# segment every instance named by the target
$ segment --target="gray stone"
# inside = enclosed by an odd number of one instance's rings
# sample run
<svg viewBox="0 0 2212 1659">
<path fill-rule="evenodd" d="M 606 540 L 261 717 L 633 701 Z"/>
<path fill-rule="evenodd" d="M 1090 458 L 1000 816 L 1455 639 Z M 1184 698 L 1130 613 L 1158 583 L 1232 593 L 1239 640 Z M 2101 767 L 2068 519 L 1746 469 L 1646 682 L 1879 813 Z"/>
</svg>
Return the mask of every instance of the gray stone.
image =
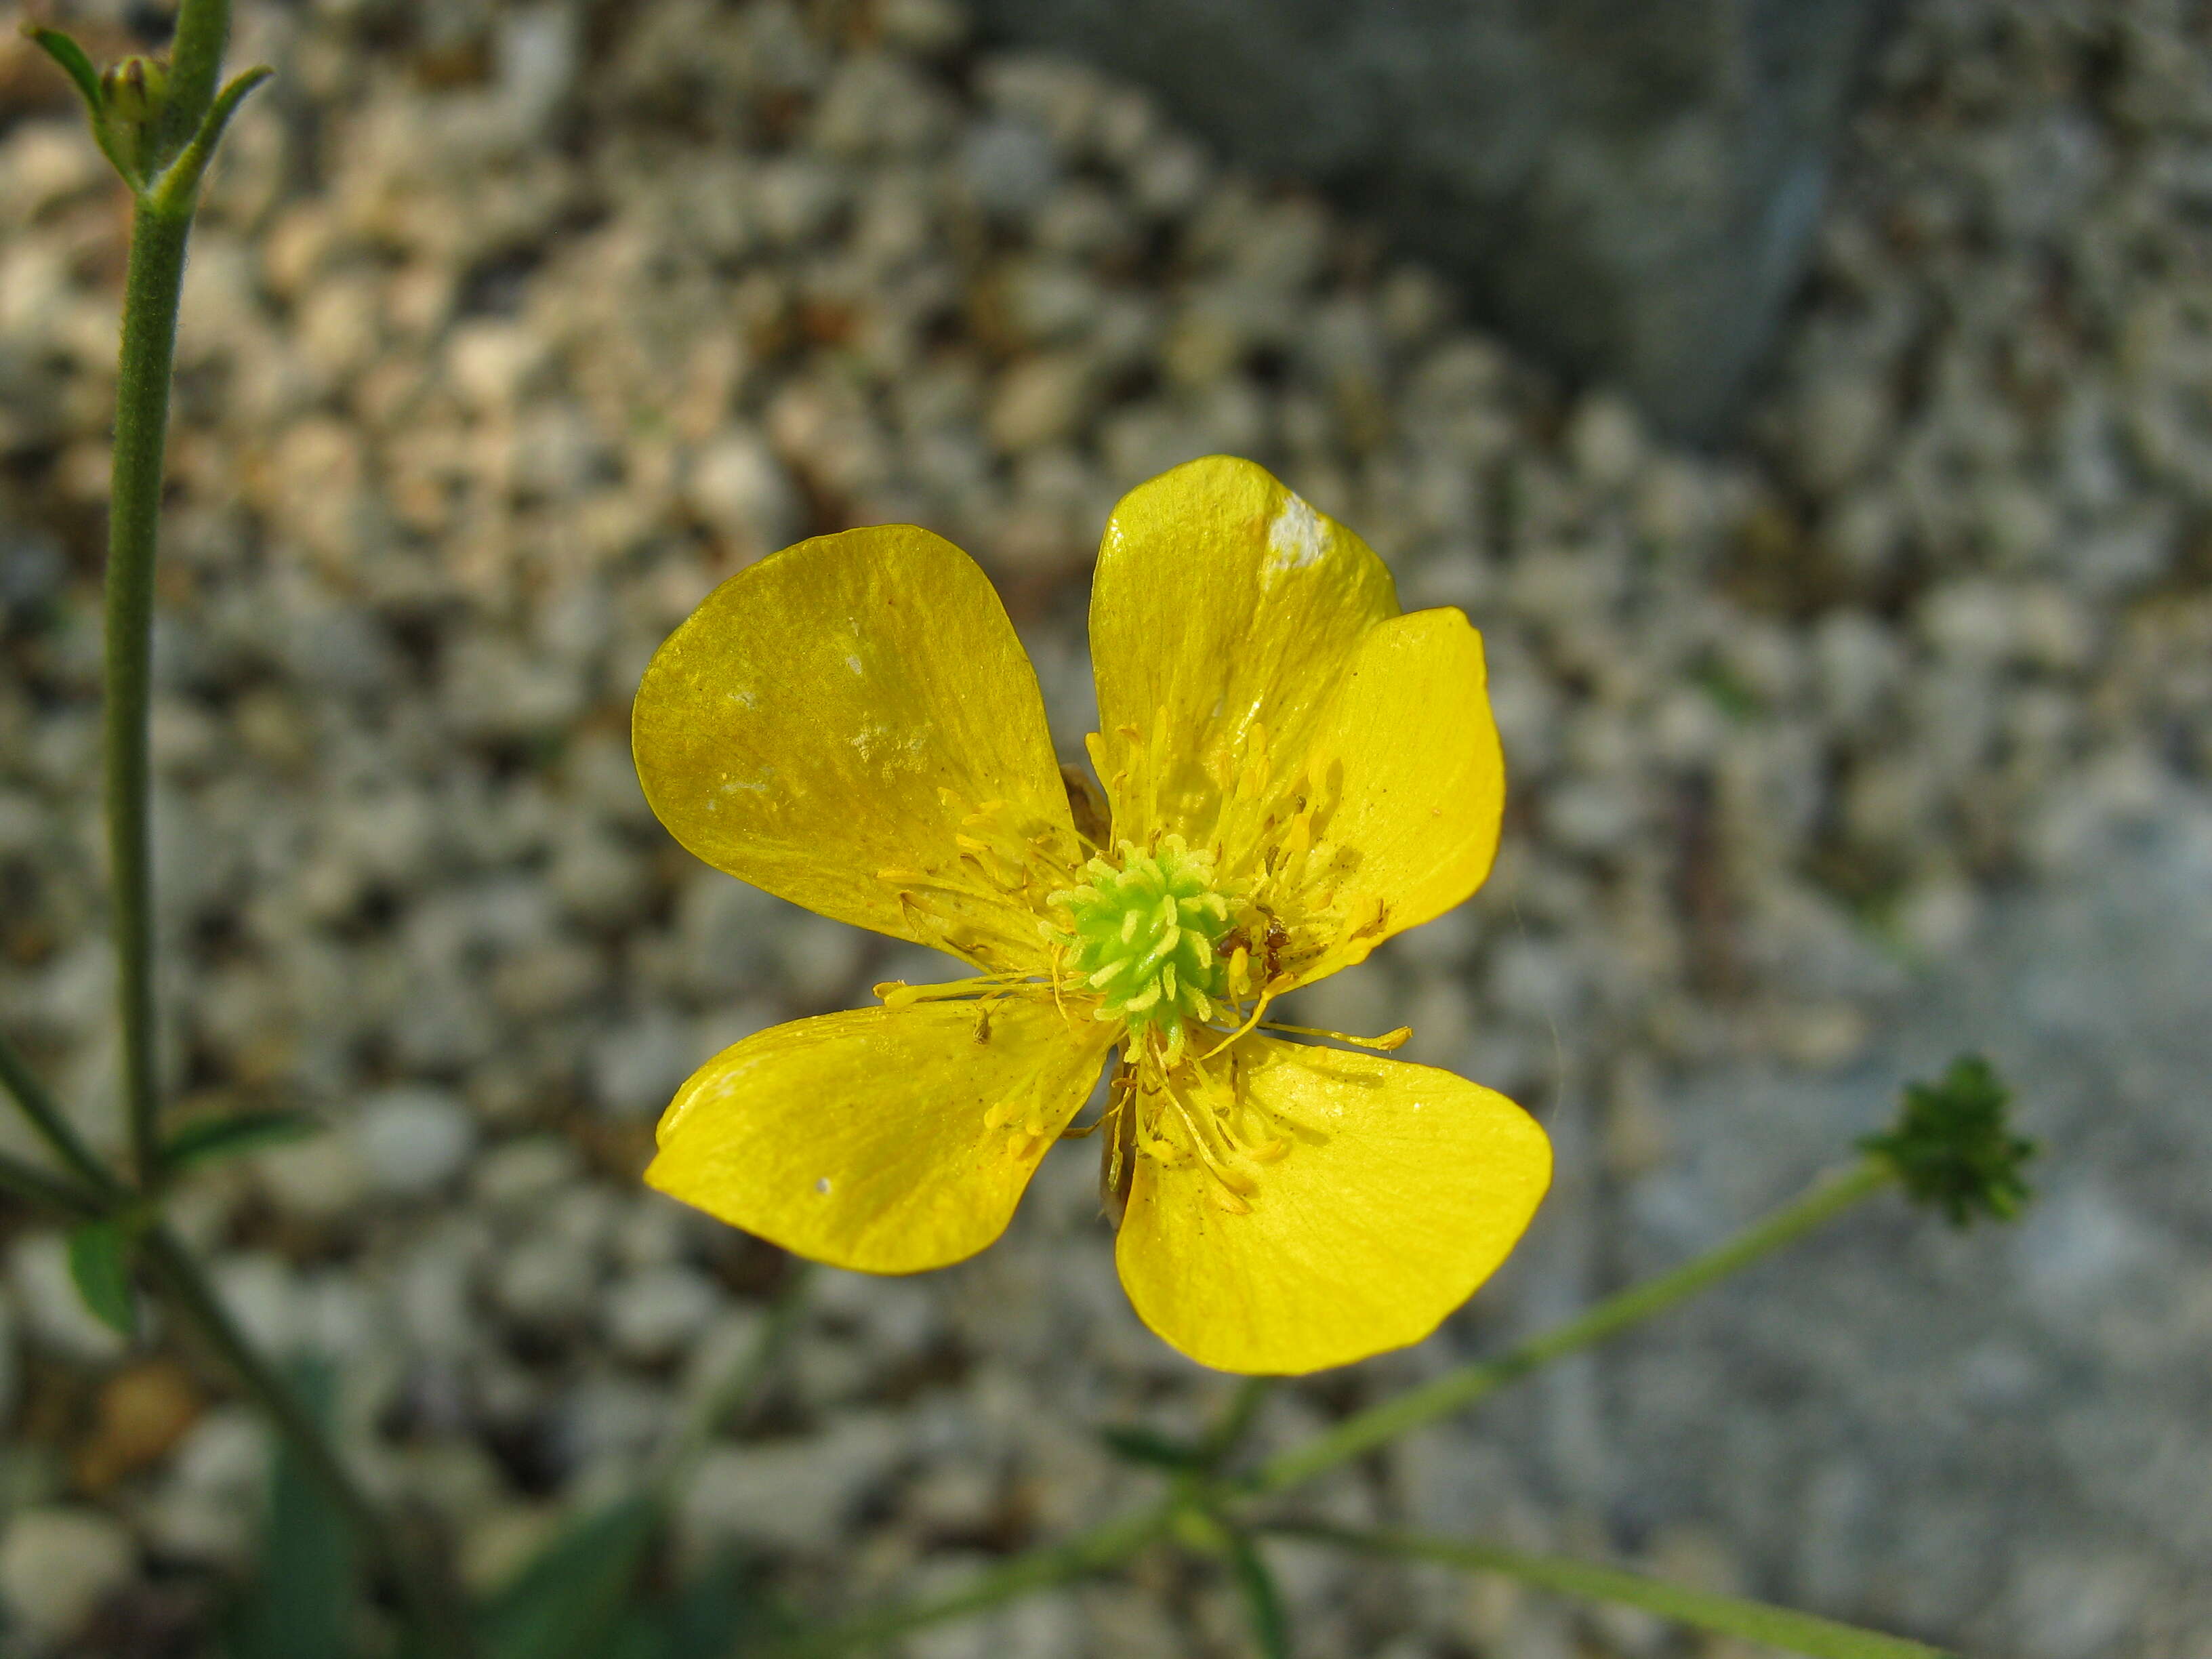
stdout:
<svg viewBox="0 0 2212 1659">
<path fill-rule="evenodd" d="M 0 1539 L 0 1604 L 33 1636 L 50 1641 L 80 1629 L 103 1599 L 129 1579 L 137 1553 L 128 1532 L 114 1518 L 91 1509 L 58 1506 L 26 1510 L 15 1516 Z"/>
<path fill-rule="evenodd" d="M 476 1129 L 464 1102 L 447 1091 L 409 1085 L 382 1091 L 363 1100 L 355 1134 L 370 1183 L 381 1194 L 395 1197 L 416 1197 L 434 1192 L 458 1174 L 476 1146 Z"/>
<path fill-rule="evenodd" d="M 805 1439 L 749 1445 L 717 1445 L 703 1456 L 681 1508 L 684 1529 L 703 1544 L 739 1540 L 793 1550 L 822 1549 L 834 1544 L 848 1516 L 903 1455 L 903 1436 L 895 1420 L 876 1413 L 854 1413 L 822 1435 Z"/>
<path fill-rule="evenodd" d="M 607 1333 L 617 1350 L 627 1357 L 648 1363 L 661 1361 L 689 1346 L 711 1322 L 722 1299 L 713 1280 L 696 1268 L 674 1262 L 642 1268 L 612 1283 L 602 1295 Z"/>
<path fill-rule="evenodd" d="M 1577 373 L 1626 385 L 1657 422 L 1675 432 L 1706 435 L 1725 426 L 1796 283 L 1826 191 L 1829 151 L 1854 74 L 1882 9 L 1881 0 L 1709 0 L 1656 7 L 1628 0 L 1396 0 L 1352 8 L 1318 0 L 979 0 L 986 31 L 1022 45 L 1065 51 L 1150 83 L 1183 117 L 1246 164 L 1328 183 L 1358 211 L 1382 219 L 1401 247 L 1458 272 L 1491 314 Z"/>
</svg>

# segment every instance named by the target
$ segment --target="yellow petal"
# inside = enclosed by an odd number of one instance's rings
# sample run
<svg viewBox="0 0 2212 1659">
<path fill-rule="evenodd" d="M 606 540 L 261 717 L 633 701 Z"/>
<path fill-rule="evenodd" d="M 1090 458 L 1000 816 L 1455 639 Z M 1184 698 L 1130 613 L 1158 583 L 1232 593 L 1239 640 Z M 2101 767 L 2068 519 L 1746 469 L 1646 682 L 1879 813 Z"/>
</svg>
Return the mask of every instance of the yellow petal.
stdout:
<svg viewBox="0 0 2212 1659">
<path fill-rule="evenodd" d="M 1190 462 L 1138 487 L 1119 502 L 1104 535 L 1092 592 L 1089 628 L 1100 711 L 1101 768 L 1114 809 L 1116 835 L 1139 840 L 1153 829 L 1181 832 L 1196 847 L 1223 838 L 1226 872 L 1236 872 L 1258 821 L 1222 822 L 1222 789 L 1256 757 L 1255 729 L 1264 730 L 1267 760 L 1254 781 L 1259 793 L 1271 799 L 1296 768 L 1322 707 L 1365 632 L 1399 610 L 1389 572 L 1360 538 L 1315 510 L 1255 464 L 1219 455 Z"/>
<path fill-rule="evenodd" d="M 1045 894 L 1066 884 L 1074 834 L 1035 676 L 989 580 L 952 544 L 915 526 L 877 526 L 816 538 L 767 557 L 724 581 L 662 645 L 646 672 L 633 711 L 633 746 L 645 793 L 656 814 L 686 848 L 715 866 L 816 912 L 996 966 L 1029 970 L 1043 958 L 1035 915 Z M 1024 866 L 1032 838 L 1048 849 Z"/>
<path fill-rule="evenodd" d="M 645 1175 L 650 1185 L 806 1258 L 868 1272 L 907 1273 L 944 1266 L 973 1255 L 1000 1237 L 1043 1154 L 1085 1101 L 1112 1036 L 1101 1024 L 1060 1012 L 1049 1001 L 1008 1000 L 994 1006 L 980 1028 L 978 1004 L 943 1002 L 838 1013 L 772 1028 L 723 1051 L 688 1080 L 659 1126 L 659 1153 Z"/>
<path fill-rule="evenodd" d="M 1492 1273 L 1524 1231 L 1550 1180 L 1550 1146 L 1540 1127 L 1509 1099 L 1448 1073 L 1370 1056 L 1252 1038 L 1239 1045 L 1249 1097 L 1285 1120 L 1291 1149 L 1276 1162 L 1255 1168 L 1242 1214 L 1216 1200 L 1216 1180 L 1194 1163 L 1168 1165 L 1140 1158 L 1115 1253 L 1121 1279 L 1138 1314 L 1165 1341 L 1196 1361 L 1224 1371 L 1300 1375 L 1421 1340 Z"/>
<path fill-rule="evenodd" d="M 1382 623 L 1367 634 L 1316 729 L 1305 763 L 1324 801 L 1334 803 L 1319 832 L 1335 848 L 1333 859 L 1316 859 L 1302 896 L 1305 904 L 1326 902 L 1334 926 L 1334 940 L 1297 975 L 1302 984 L 1362 959 L 1383 939 L 1434 917 L 1465 900 L 1487 876 L 1498 844 L 1504 795 L 1503 754 L 1489 705 L 1481 638 L 1457 610 L 1414 612 Z"/>
</svg>

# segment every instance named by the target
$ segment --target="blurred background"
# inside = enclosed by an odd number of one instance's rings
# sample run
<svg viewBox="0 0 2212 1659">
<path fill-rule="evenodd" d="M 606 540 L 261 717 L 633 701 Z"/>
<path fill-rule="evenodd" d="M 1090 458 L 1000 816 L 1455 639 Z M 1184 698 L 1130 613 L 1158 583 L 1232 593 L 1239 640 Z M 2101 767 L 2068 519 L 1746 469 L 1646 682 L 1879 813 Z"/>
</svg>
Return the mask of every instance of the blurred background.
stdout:
<svg viewBox="0 0 2212 1659">
<path fill-rule="evenodd" d="M 1250 456 L 1374 544 L 1412 605 L 1461 605 L 1486 634 L 1512 793 L 1498 872 L 1476 899 L 1304 997 L 1314 1024 L 1417 1032 L 1407 1053 L 1511 1092 L 1548 1126 L 1559 1185 L 1509 1269 L 1423 1347 L 1278 1391 L 1261 1431 L 1280 1440 L 1676 1261 L 1789 1195 L 1886 1119 L 1900 1081 L 1979 1046 L 2009 1074 L 2046 1153 L 2022 1224 L 1963 1236 L 1884 1202 L 1665 1321 L 1332 1480 L 1323 1510 L 1578 1553 L 2021 1659 L 2200 1659 L 2212 1650 L 2212 14 L 2184 0 L 1106 5 L 1074 0 L 240 0 L 232 60 L 278 70 L 236 123 L 193 240 L 179 346 L 154 719 L 173 1089 L 180 1110 L 301 1104 L 331 1130 L 199 1179 L 177 1206 L 242 1318 L 274 1349 L 335 1361 L 345 1443 L 479 1589 L 506 1581 L 563 1518 L 629 1487 L 690 1397 L 756 1334 L 787 1264 L 639 1186 L 658 1111 L 701 1059 L 770 1022 L 861 1004 L 874 980 L 935 975 L 929 958 L 785 906 L 692 861 L 646 811 L 627 755 L 628 702 L 651 650 L 716 580 L 798 537 L 878 520 L 927 524 L 983 562 L 1035 659 L 1066 757 L 1094 719 L 1082 623 L 1091 550 L 1121 491 L 1199 453 Z M 823 1273 L 775 1385 L 704 1457 L 664 1571 L 738 1550 L 802 1602 L 941 1583 L 1150 1489 L 1097 1441 L 1102 1421 L 1195 1424 L 1226 1392 L 1143 1331 L 1117 1290 L 1087 1151 L 1062 1149 L 993 1251 L 911 1281 Z M 51 67 L 11 33 L 0 47 L 0 1016 L 96 1136 L 118 1136 L 96 775 L 100 552 L 126 206 Z M 0 1210 L 0 1593 L 9 1655 L 198 1655 L 257 1543 L 268 1440 L 216 1369 L 167 1334 L 130 1350 L 76 1303 L 58 1234 Z M 1282 1549 L 1300 1652 L 1408 1659 L 1727 1656 L 1736 1648 L 1481 1582 Z M 1156 1562 L 911 1645 L 938 1658 L 1237 1653 L 1235 1602 L 1206 1574 Z M 56 3 L 100 60 L 162 37 L 161 6 Z"/>
</svg>

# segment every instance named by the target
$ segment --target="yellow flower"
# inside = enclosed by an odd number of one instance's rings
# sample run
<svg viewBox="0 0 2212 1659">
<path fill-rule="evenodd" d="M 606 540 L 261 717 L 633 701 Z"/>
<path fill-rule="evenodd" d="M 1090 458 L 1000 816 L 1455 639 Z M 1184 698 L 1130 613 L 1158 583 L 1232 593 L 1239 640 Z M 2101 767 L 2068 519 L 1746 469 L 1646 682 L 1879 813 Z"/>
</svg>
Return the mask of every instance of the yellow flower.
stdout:
<svg viewBox="0 0 2212 1659">
<path fill-rule="evenodd" d="M 1550 1178 L 1547 1140 L 1511 1101 L 1446 1072 L 1264 1035 L 1267 1005 L 1466 899 L 1490 868 L 1504 787 L 1479 636 L 1454 609 L 1401 614 L 1389 572 L 1370 549 L 1250 463 L 1217 456 L 1182 465 L 1126 495 L 1106 529 L 1092 592 L 1090 629 L 1102 729 L 1089 746 L 1105 795 L 1056 761 L 1034 673 L 986 576 L 950 543 L 911 526 L 864 528 L 799 544 L 729 578 L 661 647 L 635 704 L 634 749 L 647 800 L 683 845 L 714 866 L 823 915 L 964 957 L 980 975 L 943 986 L 879 986 L 882 1006 L 775 1027 L 719 1054 L 686 1083 L 661 1122 L 650 1183 L 804 1256 L 867 1272 L 906 1273 L 959 1261 L 996 1239 L 1052 1142 L 1096 1130 L 1121 1279 L 1142 1319 L 1200 1363 L 1235 1372 L 1304 1373 L 1420 1340 L 1497 1267 L 1526 1226 Z M 1118 1045 L 1104 1116 L 1082 1131 L 1070 1127 Z"/>
</svg>

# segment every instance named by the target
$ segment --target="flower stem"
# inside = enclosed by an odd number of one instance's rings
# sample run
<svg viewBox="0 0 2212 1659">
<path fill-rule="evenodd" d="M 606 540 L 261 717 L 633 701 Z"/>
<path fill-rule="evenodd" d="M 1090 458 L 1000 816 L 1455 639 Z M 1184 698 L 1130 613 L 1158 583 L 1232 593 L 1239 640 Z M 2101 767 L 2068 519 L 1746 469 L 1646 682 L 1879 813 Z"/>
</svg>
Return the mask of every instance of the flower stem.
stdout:
<svg viewBox="0 0 2212 1659">
<path fill-rule="evenodd" d="M 1284 1522 L 1267 1525 L 1265 1531 L 1365 1553 L 1500 1573 L 1541 1589 L 1630 1607 L 1683 1624 L 1821 1659 L 1948 1659 L 1945 1650 L 1768 1604 L 1691 1589 L 1623 1571 L 1568 1559 L 1529 1555 L 1485 1543 L 1390 1530 L 1361 1531 L 1318 1524 Z"/>
<path fill-rule="evenodd" d="M 231 9 L 230 0 L 184 0 L 179 9 L 170 46 L 166 104 L 155 137 L 156 166 L 166 167 L 192 138 L 214 100 L 228 40 Z"/>
<path fill-rule="evenodd" d="M 1887 1165 L 1869 1158 L 1827 1181 L 1712 1249 L 1668 1273 L 1626 1289 L 1555 1328 L 1493 1359 L 1474 1362 L 1349 1417 L 1325 1433 L 1264 1463 L 1247 1486 L 1255 1495 L 1280 1492 L 1326 1469 L 1378 1448 L 1404 1433 L 1455 1413 L 1557 1358 L 1586 1347 L 1665 1310 L 1827 1223 L 1889 1183 L 1894 1176 Z"/>
<path fill-rule="evenodd" d="M 921 1628 L 986 1610 L 1027 1593 L 1087 1577 L 1120 1564 L 1166 1533 L 1178 1505 L 1163 1501 L 1104 1523 L 1062 1543 L 1025 1553 L 981 1575 L 962 1589 L 939 1598 L 879 1610 L 804 1634 L 769 1650 L 779 1659 L 809 1659 L 866 1649 Z"/>
<path fill-rule="evenodd" d="M 465 1610 L 405 1548 L 381 1510 L 356 1481 L 322 1426 L 290 1384 L 240 1328 L 189 1250 L 167 1224 L 157 1224 L 146 1236 L 143 1257 L 176 1306 L 220 1355 L 299 1455 L 306 1472 L 350 1525 L 373 1559 L 386 1571 L 405 1605 L 408 1619 L 431 1652 L 446 1659 L 468 1659 L 476 1650 L 475 1633 Z"/>
<path fill-rule="evenodd" d="M 1331 1430 L 1266 1463 L 1247 1480 L 1224 1482 L 1212 1489 L 1221 1501 L 1270 1496 L 1471 1403 L 1549 1362 L 1659 1314 L 1845 1212 L 1894 1179 L 1887 1164 L 1869 1158 L 1674 1270 L 1628 1288 L 1546 1334 L 1494 1360 L 1473 1364 L 1351 1417 Z M 864 1649 L 923 1627 L 988 1609 L 1028 1592 L 1114 1567 L 1168 1531 L 1189 1494 L 1176 1497 L 1103 1523 L 1073 1538 L 1015 1558 L 946 1596 L 870 1613 L 807 1633 L 771 1650 L 781 1659 L 809 1659 Z M 1855 1649 L 1842 1659 L 1926 1659 L 1934 1650 L 1898 1643 L 1889 1647 Z M 1224 1421 L 1238 1425 L 1264 1397 L 1265 1379 L 1252 1379 L 1240 1390 Z M 1776 1608 L 1757 1610 L 1792 1619 Z"/>
<path fill-rule="evenodd" d="M 124 1081 L 134 1160 L 140 1182 L 150 1186 L 159 1178 L 159 1091 L 148 731 L 155 547 L 161 494 L 166 422 L 179 294 L 191 212 L 166 211 L 142 195 L 135 210 L 126 278 L 113 459 L 106 583 L 105 748 L 113 936 L 118 964 Z"/>
</svg>

